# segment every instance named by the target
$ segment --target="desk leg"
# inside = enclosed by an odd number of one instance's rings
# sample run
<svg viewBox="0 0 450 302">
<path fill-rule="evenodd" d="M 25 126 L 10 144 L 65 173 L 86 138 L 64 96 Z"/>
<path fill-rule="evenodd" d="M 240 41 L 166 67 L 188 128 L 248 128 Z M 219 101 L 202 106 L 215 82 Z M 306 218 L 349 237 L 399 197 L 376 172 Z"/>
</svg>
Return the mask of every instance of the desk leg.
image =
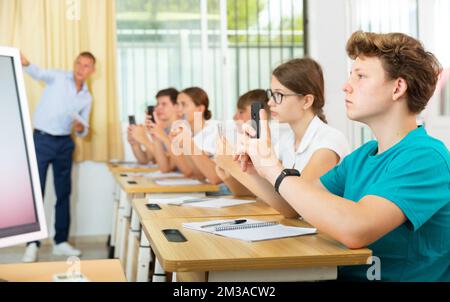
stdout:
<svg viewBox="0 0 450 302">
<path fill-rule="evenodd" d="M 116 224 L 116 232 L 114 257 L 116 258 L 120 258 L 123 252 L 122 251 L 124 248 L 122 242 L 123 244 L 123 239 L 125 236 L 123 232 L 124 225 L 126 221 L 125 217 L 127 216 L 126 213 L 126 207 L 127 203 L 126 194 L 123 190 L 120 189 L 118 195 L 119 200 L 118 204 L 118 208 L 115 226 Z"/>
<path fill-rule="evenodd" d="M 120 214 L 119 221 L 120 222 L 119 229 L 120 234 L 119 247 L 119 258 L 125 270 L 126 266 L 127 244 L 128 230 L 130 226 L 131 210 L 131 206 L 128 201 L 128 197 L 126 193 L 122 191 L 120 195 L 120 202 L 119 206 L 122 210 Z"/>
<path fill-rule="evenodd" d="M 155 267 L 152 281 L 155 282 L 167 282 L 166 272 L 165 272 L 160 263 L 158 259 L 155 256 Z"/>
<path fill-rule="evenodd" d="M 113 211 L 112 228 L 110 237 L 109 242 L 109 253 L 108 257 L 111 259 L 112 258 L 114 258 L 116 242 L 116 230 L 117 226 L 118 208 L 118 201 L 114 200 L 113 207 Z"/>
<path fill-rule="evenodd" d="M 150 264 L 152 260 L 151 254 L 151 250 L 150 245 L 144 232 L 141 229 L 141 237 L 139 250 L 138 257 L 137 278 L 136 282 L 148 282 L 149 280 L 149 276 Z"/>
<path fill-rule="evenodd" d="M 312 281 L 337 280 L 337 267 L 313 267 L 311 268 L 287 269 L 261 270 L 231 271 L 209 272 L 208 277 L 208 282 L 291 282 Z"/>
<path fill-rule="evenodd" d="M 135 281 L 136 275 L 134 274 L 136 267 L 136 262 L 137 264 L 136 258 L 137 258 L 135 246 L 136 246 L 136 241 L 138 240 L 140 231 L 140 225 L 138 217 L 135 211 L 132 209 L 131 219 L 131 223 L 129 231 L 128 240 L 128 244 L 126 266 L 126 276 L 128 281 L 133 282 Z"/>
</svg>

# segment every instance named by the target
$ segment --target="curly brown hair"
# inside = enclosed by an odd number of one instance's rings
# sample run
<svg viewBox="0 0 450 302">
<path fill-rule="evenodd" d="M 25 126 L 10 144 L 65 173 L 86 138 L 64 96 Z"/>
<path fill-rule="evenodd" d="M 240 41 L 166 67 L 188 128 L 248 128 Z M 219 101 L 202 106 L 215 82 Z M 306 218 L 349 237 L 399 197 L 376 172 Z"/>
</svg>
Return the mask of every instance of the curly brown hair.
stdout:
<svg viewBox="0 0 450 302">
<path fill-rule="evenodd" d="M 389 79 L 403 78 L 407 84 L 407 104 L 408 108 L 411 113 L 419 113 L 424 110 L 428 102 L 434 93 L 438 80 L 439 75 L 442 69 L 440 63 L 432 53 L 425 50 L 421 42 L 414 38 L 402 33 L 393 33 L 381 34 L 361 31 L 357 31 L 352 34 L 347 43 L 346 50 L 351 60 L 361 56 L 366 57 L 376 57 L 380 59 Z"/>
</svg>

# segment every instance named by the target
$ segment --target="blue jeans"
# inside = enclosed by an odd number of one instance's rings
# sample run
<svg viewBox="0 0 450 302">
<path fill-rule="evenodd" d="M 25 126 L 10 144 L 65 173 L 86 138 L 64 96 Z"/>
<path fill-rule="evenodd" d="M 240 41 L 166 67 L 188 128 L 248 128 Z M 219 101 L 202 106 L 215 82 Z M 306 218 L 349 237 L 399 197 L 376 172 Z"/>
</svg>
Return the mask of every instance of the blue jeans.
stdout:
<svg viewBox="0 0 450 302">
<path fill-rule="evenodd" d="M 54 242 L 57 244 L 67 241 L 68 239 L 70 224 L 70 205 L 71 183 L 72 158 L 75 147 L 75 144 L 70 136 L 53 136 L 39 130 L 35 130 L 34 135 L 34 140 L 40 180 L 42 196 L 44 196 L 47 173 L 49 165 L 52 164 L 54 177 L 54 185 L 57 199 L 55 207 L 55 231 Z M 39 247 L 41 242 L 36 242 Z"/>
</svg>

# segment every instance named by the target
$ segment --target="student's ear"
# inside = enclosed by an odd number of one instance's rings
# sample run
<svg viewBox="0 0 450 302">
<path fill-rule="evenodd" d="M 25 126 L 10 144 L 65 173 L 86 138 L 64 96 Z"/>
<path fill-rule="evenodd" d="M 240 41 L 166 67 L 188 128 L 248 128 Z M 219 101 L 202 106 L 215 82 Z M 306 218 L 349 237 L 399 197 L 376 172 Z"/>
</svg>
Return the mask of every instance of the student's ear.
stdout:
<svg viewBox="0 0 450 302">
<path fill-rule="evenodd" d="M 408 88 L 406 80 L 402 78 L 399 78 L 395 80 L 395 82 L 392 97 L 394 101 L 396 101 L 400 99 L 404 96 L 406 95 L 407 89 Z"/>
<path fill-rule="evenodd" d="M 203 105 L 201 105 L 197 107 L 198 111 L 204 113 L 206 109 L 207 108 Z"/>
<path fill-rule="evenodd" d="M 306 110 L 312 107 L 312 106 L 314 102 L 314 96 L 309 94 L 304 97 L 304 103 L 305 101 L 303 108 L 305 110 Z"/>
</svg>

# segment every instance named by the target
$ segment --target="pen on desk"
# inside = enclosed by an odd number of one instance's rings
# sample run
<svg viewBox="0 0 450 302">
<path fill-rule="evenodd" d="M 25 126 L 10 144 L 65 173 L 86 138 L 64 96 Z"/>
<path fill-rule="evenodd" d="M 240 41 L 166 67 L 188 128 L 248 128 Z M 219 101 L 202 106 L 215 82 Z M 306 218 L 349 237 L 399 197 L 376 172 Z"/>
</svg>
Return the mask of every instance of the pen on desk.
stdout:
<svg viewBox="0 0 450 302">
<path fill-rule="evenodd" d="M 169 203 L 169 205 L 173 205 L 180 206 L 184 204 L 191 203 L 206 201 L 209 199 L 207 198 L 201 198 L 199 199 L 189 199 L 185 200 L 180 203 Z"/>
<path fill-rule="evenodd" d="M 235 224 L 241 224 L 247 222 L 247 220 L 245 219 L 240 219 L 238 220 L 230 221 L 226 222 L 210 224 L 201 226 L 201 228 L 212 227 L 223 225 L 232 224 L 232 225 Z"/>
</svg>

